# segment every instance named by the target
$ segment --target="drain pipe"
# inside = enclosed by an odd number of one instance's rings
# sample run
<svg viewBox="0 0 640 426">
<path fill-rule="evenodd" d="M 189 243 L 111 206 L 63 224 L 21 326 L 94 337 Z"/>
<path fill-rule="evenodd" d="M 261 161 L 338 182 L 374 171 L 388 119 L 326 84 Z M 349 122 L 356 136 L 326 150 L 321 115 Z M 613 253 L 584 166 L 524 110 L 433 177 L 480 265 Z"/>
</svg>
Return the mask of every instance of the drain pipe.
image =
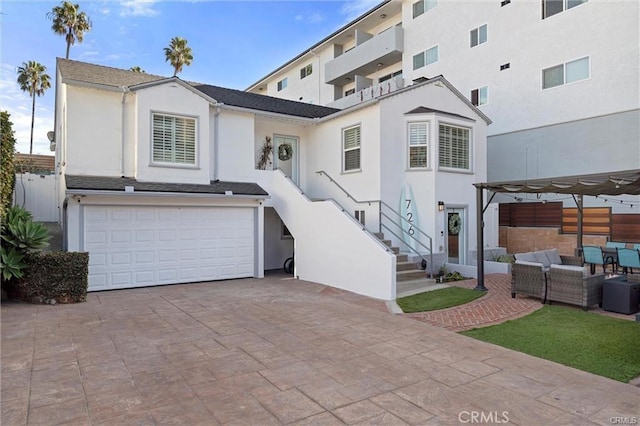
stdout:
<svg viewBox="0 0 640 426">
<path fill-rule="evenodd" d="M 214 120 L 213 143 L 213 180 L 215 181 L 219 180 L 219 125 L 219 117 L 221 109 L 219 106 L 223 104 L 216 104 L 214 112 Z"/>
<path fill-rule="evenodd" d="M 126 130 L 125 126 L 126 122 L 126 112 L 125 108 L 126 100 L 126 96 L 129 91 L 128 86 L 122 86 L 121 111 L 121 176 L 124 177 L 125 175 L 125 156 L 126 134 Z"/>
</svg>

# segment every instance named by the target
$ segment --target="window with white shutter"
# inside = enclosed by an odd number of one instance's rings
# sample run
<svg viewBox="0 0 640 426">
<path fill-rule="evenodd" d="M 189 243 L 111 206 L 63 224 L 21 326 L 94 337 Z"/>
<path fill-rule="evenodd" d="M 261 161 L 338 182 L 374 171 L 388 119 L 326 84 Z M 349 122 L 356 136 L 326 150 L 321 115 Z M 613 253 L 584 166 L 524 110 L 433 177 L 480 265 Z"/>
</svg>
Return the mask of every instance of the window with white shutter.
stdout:
<svg viewBox="0 0 640 426">
<path fill-rule="evenodd" d="M 470 171 L 470 129 L 442 124 L 439 125 L 439 167 L 458 169 L 466 171 Z"/>
<path fill-rule="evenodd" d="M 361 159 L 360 151 L 361 141 L 361 131 L 360 126 L 355 126 L 343 130 L 343 172 L 361 170 L 360 158 Z"/>
<path fill-rule="evenodd" d="M 173 116 L 158 114 L 152 114 L 152 136 L 153 162 L 195 165 L 196 163 L 195 155 L 196 137 L 196 120 L 192 118 Z"/>
<path fill-rule="evenodd" d="M 409 168 L 428 168 L 428 122 L 416 122 L 408 124 L 408 138 Z"/>
</svg>

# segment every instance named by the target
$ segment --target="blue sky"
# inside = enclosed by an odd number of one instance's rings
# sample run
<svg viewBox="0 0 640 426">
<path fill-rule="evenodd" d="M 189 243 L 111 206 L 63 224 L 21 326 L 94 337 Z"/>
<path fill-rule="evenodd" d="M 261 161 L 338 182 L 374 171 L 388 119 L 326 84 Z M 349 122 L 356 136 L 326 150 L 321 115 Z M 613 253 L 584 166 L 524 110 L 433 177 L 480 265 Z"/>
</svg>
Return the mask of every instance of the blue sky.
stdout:
<svg viewBox="0 0 640 426">
<path fill-rule="evenodd" d="M 187 39 L 194 55 L 193 64 L 178 75 L 182 78 L 242 90 L 365 11 L 378 4 L 382 0 L 358 0 L 230 1 L 184 0 L 180 1 L 128 0 L 76 1 L 93 22 L 93 29 L 85 35 L 83 43 L 71 46 L 70 59 L 126 69 L 138 65 L 148 73 L 171 76 L 174 69 L 165 61 L 163 49 L 175 35 Z M 18 152 L 28 153 L 31 121 L 31 98 L 16 84 L 17 68 L 24 62 L 34 60 L 46 66 L 52 81 L 52 88 L 36 100 L 36 116 L 34 134 L 34 154 L 52 155 L 46 135 L 53 128 L 55 57 L 64 57 L 66 46 L 64 37 L 53 33 L 46 13 L 61 2 L 36 0 L 1 0 L 0 5 L 0 109 L 9 111 L 17 141 L 16 148 Z"/>
</svg>

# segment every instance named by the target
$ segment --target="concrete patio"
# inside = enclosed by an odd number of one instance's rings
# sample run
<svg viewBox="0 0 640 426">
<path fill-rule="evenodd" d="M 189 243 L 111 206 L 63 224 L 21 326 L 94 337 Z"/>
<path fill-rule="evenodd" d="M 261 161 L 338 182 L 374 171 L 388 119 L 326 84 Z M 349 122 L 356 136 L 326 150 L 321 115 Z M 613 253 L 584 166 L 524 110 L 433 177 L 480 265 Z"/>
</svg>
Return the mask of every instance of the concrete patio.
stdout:
<svg viewBox="0 0 640 426">
<path fill-rule="evenodd" d="M 344 424 L 441 425 L 484 422 L 523 425 L 612 424 L 617 418 L 640 422 L 640 388 L 635 387 L 461 336 L 449 330 L 403 316 L 388 314 L 384 303 L 315 284 L 275 275 L 260 280 L 250 279 L 95 293 L 91 293 L 86 304 L 46 306 L 8 302 L 2 304 L 2 425 L 104 424 L 109 425 L 183 424 L 194 425 Z"/>
</svg>

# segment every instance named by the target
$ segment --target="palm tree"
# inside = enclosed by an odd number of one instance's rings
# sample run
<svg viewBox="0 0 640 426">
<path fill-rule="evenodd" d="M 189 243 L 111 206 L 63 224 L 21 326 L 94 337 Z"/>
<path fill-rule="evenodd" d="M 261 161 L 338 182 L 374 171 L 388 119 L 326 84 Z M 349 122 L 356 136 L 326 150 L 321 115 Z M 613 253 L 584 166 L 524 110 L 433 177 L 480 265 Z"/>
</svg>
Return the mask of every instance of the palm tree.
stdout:
<svg viewBox="0 0 640 426">
<path fill-rule="evenodd" d="M 147 73 L 139 66 L 134 66 L 129 69 L 129 70 L 133 72 L 142 73 Z"/>
<path fill-rule="evenodd" d="M 70 48 L 75 42 L 82 43 L 85 32 L 90 31 L 92 26 L 91 19 L 83 12 L 79 12 L 79 5 L 66 1 L 62 1 L 60 6 L 53 7 L 52 11 L 46 15 L 52 22 L 52 30 L 57 34 L 64 35 L 67 43 L 66 54 L 68 60 Z"/>
<path fill-rule="evenodd" d="M 28 62 L 24 62 L 22 66 L 18 68 L 18 76 L 17 80 L 20 85 L 21 90 L 29 93 L 32 98 L 32 114 L 31 125 L 30 152 L 32 155 L 33 147 L 34 120 L 35 118 L 35 98 L 44 94 L 45 90 L 51 87 L 50 80 L 50 76 L 46 72 L 46 67 L 43 65 L 35 61 L 30 61 Z"/>
<path fill-rule="evenodd" d="M 171 41 L 169 47 L 164 48 L 166 60 L 168 62 L 174 67 L 174 72 L 173 76 L 176 76 L 178 72 L 181 72 L 183 65 L 189 66 L 193 59 L 192 49 L 187 46 L 187 40 L 179 37 L 174 37 Z"/>
</svg>

